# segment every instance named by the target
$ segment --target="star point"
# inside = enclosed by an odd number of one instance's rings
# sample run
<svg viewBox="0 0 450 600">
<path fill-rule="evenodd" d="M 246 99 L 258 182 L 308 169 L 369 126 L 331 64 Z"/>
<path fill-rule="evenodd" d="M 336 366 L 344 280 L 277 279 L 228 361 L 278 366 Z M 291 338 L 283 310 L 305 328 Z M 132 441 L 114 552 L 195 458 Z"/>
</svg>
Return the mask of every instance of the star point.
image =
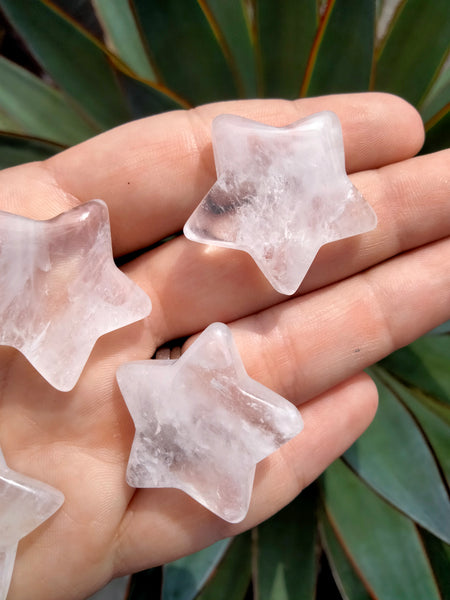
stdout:
<svg viewBox="0 0 450 600">
<path fill-rule="evenodd" d="M 201 334 L 179 359 L 142 361 L 121 365 L 116 373 L 119 386 L 134 422 L 136 429 L 127 469 L 127 482 L 134 487 L 168 487 L 181 489 L 211 511 L 229 522 L 239 522 L 245 517 L 249 506 L 256 464 L 300 432 L 303 426 L 299 411 L 288 401 L 249 377 L 245 370 L 229 329 L 221 323 L 213 323 Z"/>
<path fill-rule="evenodd" d="M 60 491 L 42 482 L 12 470 L 7 466 L 0 449 L 0 600 L 6 599 L 12 575 L 16 553 L 19 541 L 38 527 L 58 510 L 64 502 L 64 496 Z"/>
<path fill-rule="evenodd" d="M 106 204 L 100 200 L 92 200 L 47 221 L 38 221 L 0 211 L 0 286 L 2 290 L 0 301 L 0 344 L 18 349 L 48 382 L 60 391 L 68 391 L 74 387 L 98 338 L 107 333 L 141 319 L 150 314 L 151 304 L 148 295 L 117 268 L 113 260 L 108 211 Z"/>
<path fill-rule="evenodd" d="M 197 242 L 237 249 L 249 253 L 274 288 L 281 293 L 290 295 L 296 291 L 322 245 L 371 230 L 377 225 L 374 211 L 346 175 L 342 132 L 338 117 L 333 112 L 325 111 L 310 116 L 284 127 L 273 127 L 233 115 L 220 115 L 213 121 L 212 134 L 217 181 L 185 224 L 184 231 L 187 238 Z"/>
</svg>

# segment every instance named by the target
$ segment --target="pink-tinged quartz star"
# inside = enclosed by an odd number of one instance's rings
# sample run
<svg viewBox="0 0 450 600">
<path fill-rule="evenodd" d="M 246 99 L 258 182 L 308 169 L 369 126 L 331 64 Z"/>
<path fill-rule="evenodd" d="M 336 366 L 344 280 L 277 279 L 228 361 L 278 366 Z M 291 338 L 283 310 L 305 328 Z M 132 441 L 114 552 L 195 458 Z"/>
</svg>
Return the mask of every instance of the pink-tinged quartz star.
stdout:
<svg viewBox="0 0 450 600">
<path fill-rule="evenodd" d="M 6 600 L 13 570 L 17 548 L 19 541 L 38 527 L 59 509 L 64 501 L 64 496 L 60 491 L 44 483 L 14 471 L 8 467 L 0 449 L 0 600 Z"/>
<path fill-rule="evenodd" d="M 117 380 L 134 422 L 136 430 L 127 468 L 127 483 L 136 488 L 164 487 L 181 489 L 218 516 L 230 522 L 240 522 L 247 514 L 252 490 L 256 464 L 300 432 L 302 428 L 302 420 L 298 411 L 290 402 L 249 377 L 244 368 L 230 331 L 224 324 L 214 323 L 207 328 L 178 360 L 149 360 L 122 364 L 117 371 Z"/>
<path fill-rule="evenodd" d="M 116 267 L 113 259 L 108 211 L 106 204 L 100 200 L 93 200 L 47 221 L 37 221 L 0 211 L 0 344 L 11 346 L 19 350 L 48 382 L 60 391 L 68 391 L 74 387 L 98 338 L 104 334 L 144 318 L 151 312 L 151 301 L 141 289 Z"/>
<path fill-rule="evenodd" d="M 197 242 L 237 249 L 249 253 L 274 288 L 282 294 L 293 294 L 298 288 L 321 246 L 327 243 L 368 231 L 376 227 L 376 214 L 346 175 L 342 132 L 338 117 L 333 112 L 320 112 L 284 127 L 272 127 L 233 115 L 221 115 L 212 122 L 212 137 L 217 177 L 217 181 L 185 224 L 184 231 L 186 237 Z"/>
</svg>

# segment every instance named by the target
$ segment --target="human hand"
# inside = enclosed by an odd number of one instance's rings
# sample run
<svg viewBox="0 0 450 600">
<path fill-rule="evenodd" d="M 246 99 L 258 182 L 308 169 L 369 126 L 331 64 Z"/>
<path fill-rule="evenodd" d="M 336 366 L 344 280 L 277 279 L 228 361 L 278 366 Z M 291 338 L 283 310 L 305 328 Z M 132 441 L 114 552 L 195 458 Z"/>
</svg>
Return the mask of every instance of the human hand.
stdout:
<svg viewBox="0 0 450 600">
<path fill-rule="evenodd" d="M 100 338 L 75 389 L 67 394 L 52 389 L 16 350 L 0 347 L 0 443 L 9 467 L 52 485 L 65 493 L 66 503 L 52 518 L 20 542 L 9 599 L 42 599 L 83 599 L 115 576 L 166 562 L 251 527 L 276 512 L 310 483 L 363 432 L 375 414 L 377 399 L 375 386 L 361 370 L 450 317 L 450 258 L 449 151 L 411 159 L 423 142 L 423 129 L 416 111 L 398 98 L 380 94 L 363 94 L 299 100 L 295 102 L 263 100 L 214 104 L 191 111 L 164 114 L 122 126 L 41 163 L 22 166 L 0 172 L 0 209 L 44 220 L 92 198 L 101 198 L 109 205 L 114 251 L 117 256 L 142 249 L 178 231 L 216 179 L 209 130 L 214 115 L 231 112 L 272 125 L 285 125 L 319 110 L 333 110 L 340 117 L 343 129 L 348 173 L 378 215 L 378 227 L 372 232 L 325 246 L 319 253 L 297 295 L 291 299 L 275 293 L 248 255 L 227 249 L 203 246 L 178 237 L 125 263 L 122 270 L 148 293 L 154 306 L 149 318 Z M 301 407 L 305 431 L 258 465 L 250 512 L 243 522 L 233 526 L 219 519 L 180 491 L 162 489 L 134 490 L 125 483 L 125 470 L 135 429 L 115 381 L 115 370 L 124 362 L 149 358 L 158 346 L 177 337 L 196 335 L 214 320 L 229 323 L 249 375 Z"/>
</svg>

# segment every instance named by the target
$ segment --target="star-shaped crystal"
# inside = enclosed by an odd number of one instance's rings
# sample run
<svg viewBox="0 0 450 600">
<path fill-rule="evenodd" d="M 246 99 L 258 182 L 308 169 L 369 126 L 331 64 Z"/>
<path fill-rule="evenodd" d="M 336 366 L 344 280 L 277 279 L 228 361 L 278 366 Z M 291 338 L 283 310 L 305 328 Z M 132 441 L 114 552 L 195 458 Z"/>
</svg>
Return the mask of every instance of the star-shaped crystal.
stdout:
<svg viewBox="0 0 450 600">
<path fill-rule="evenodd" d="M 327 243 L 371 230 L 376 226 L 376 215 L 346 175 L 342 133 L 339 119 L 334 113 L 326 111 L 309 116 L 285 127 L 272 127 L 233 115 L 221 115 L 213 121 L 212 134 L 217 181 L 185 224 L 184 233 L 192 241 L 243 250 L 250 254 L 274 288 L 284 294 L 292 294 L 297 290 L 321 246 Z"/>
<path fill-rule="evenodd" d="M 229 329 L 221 323 L 213 323 L 202 333 L 179 359 L 138 361 L 121 365 L 117 372 L 118 383 L 135 424 L 136 430 L 127 469 L 127 482 L 134 487 L 167 487 L 181 489 L 218 516 L 230 522 L 240 522 L 248 511 L 256 464 L 302 430 L 302 421 L 298 410 L 288 401 L 249 377 L 245 370 Z"/>
<path fill-rule="evenodd" d="M 19 350 L 46 380 L 59 390 L 68 391 L 74 387 L 98 337 L 143 318 L 151 312 L 151 302 L 146 294 L 117 268 L 113 260 L 108 211 L 106 204 L 100 200 L 93 200 L 47 221 L 37 221 L 0 211 L 0 344 L 11 346 Z"/>
<path fill-rule="evenodd" d="M 8 467 L 0 449 L 0 600 L 6 600 L 13 570 L 18 543 L 21 539 L 38 527 L 59 509 L 64 501 L 64 496 L 60 491 L 44 483 L 14 471 Z"/>
</svg>

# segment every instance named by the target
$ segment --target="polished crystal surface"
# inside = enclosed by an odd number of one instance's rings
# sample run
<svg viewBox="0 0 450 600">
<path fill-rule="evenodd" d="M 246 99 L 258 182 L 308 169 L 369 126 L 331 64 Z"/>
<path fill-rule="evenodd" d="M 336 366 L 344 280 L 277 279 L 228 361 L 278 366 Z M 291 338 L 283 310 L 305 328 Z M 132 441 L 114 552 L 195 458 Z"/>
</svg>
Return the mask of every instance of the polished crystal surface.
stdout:
<svg viewBox="0 0 450 600">
<path fill-rule="evenodd" d="M 221 323 L 214 323 L 204 331 L 179 359 L 138 361 L 121 365 L 117 372 L 118 383 L 135 424 L 136 430 L 127 468 L 127 481 L 133 488 L 168 487 L 181 489 L 207 508 L 228 522 L 239 522 L 245 517 L 249 506 L 256 464 L 302 430 L 302 421 L 298 410 L 288 401 L 249 377 L 245 370 L 229 329 Z"/>
<path fill-rule="evenodd" d="M 97 339 L 104 334 L 141 319 L 150 314 L 151 302 L 147 295 L 114 265 L 107 205 L 100 200 L 93 200 L 47 221 L 37 221 L 0 211 L 0 344 L 11 346 L 19 350 L 49 383 L 59 390 L 68 391 L 74 387 Z"/>
<path fill-rule="evenodd" d="M 212 134 L 217 181 L 188 220 L 184 228 L 185 236 L 194 241 L 242 250 L 249 253 L 275 289 L 284 294 L 292 294 L 297 290 L 321 246 L 327 243 L 371 230 L 376 226 L 376 214 L 348 178 L 345 169 L 344 147 L 340 122 L 334 113 L 325 111 L 315 114 L 284 127 L 272 127 L 233 115 L 221 115 L 213 121 Z"/>
<path fill-rule="evenodd" d="M 59 509 L 64 500 L 63 493 L 44 483 L 14 471 L 8 467 L 0 449 L 0 600 L 6 599 L 13 570 L 18 543 L 21 539 L 38 527 Z"/>
</svg>

